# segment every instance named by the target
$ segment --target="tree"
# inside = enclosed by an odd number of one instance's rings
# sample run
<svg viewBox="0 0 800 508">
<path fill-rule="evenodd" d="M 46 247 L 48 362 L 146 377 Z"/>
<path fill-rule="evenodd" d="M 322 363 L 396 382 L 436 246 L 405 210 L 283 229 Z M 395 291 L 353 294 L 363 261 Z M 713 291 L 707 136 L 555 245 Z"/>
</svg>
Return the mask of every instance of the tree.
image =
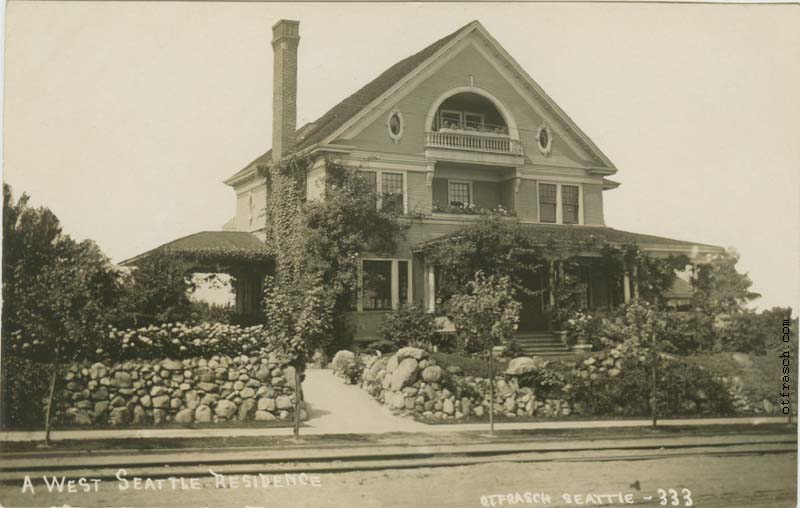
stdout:
<svg viewBox="0 0 800 508">
<path fill-rule="evenodd" d="M 752 282 L 747 274 L 739 273 L 736 268 L 739 258 L 738 254 L 734 250 L 729 250 L 723 254 L 717 256 L 708 263 L 697 268 L 692 276 L 691 283 L 694 289 L 693 300 L 693 306 L 697 313 L 695 321 L 698 325 L 698 333 L 704 333 L 710 336 L 715 336 L 720 324 L 726 322 L 730 324 L 738 314 L 744 311 L 745 305 L 761 295 L 750 290 Z M 724 348 L 723 339 L 717 339 L 716 348 Z"/>
<path fill-rule="evenodd" d="M 511 340 L 518 326 L 521 304 L 514 299 L 514 289 L 509 276 L 498 277 L 478 271 L 467 285 L 467 293 L 453 295 L 448 308 L 453 318 L 459 340 L 464 350 L 470 353 L 479 353 L 485 356 L 489 362 L 490 432 L 494 433 L 494 357 L 493 348 Z"/>
<path fill-rule="evenodd" d="M 166 253 L 156 252 L 144 258 L 125 279 L 124 294 L 120 305 L 121 314 L 118 319 L 120 326 L 131 327 L 146 326 L 150 324 L 190 320 L 193 310 L 193 306 L 189 296 L 196 286 L 191 275 L 175 258 Z"/>
<path fill-rule="evenodd" d="M 13 205 L 9 186 L 4 186 L 4 211 L 8 209 L 9 215 L 4 217 L 4 302 L 3 357 L 22 357 L 51 364 L 51 372 L 45 419 L 45 443 L 49 444 L 53 399 L 61 363 L 80 357 L 90 356 L 103 338 L 120 294 L 119 273 L 93 241 L 76 242 L 62 233 L 58 218 L 45 208 L 28 209 L 26 195 Z"/>
</svg>

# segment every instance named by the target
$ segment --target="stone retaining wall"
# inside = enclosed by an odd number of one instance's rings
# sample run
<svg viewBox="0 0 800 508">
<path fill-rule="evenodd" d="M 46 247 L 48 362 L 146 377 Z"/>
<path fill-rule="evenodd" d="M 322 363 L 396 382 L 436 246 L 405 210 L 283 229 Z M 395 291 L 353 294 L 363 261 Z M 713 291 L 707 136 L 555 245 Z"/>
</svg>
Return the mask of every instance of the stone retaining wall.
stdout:
<svg viewBox="0 0 800 508">
<path fill-rule="evenodd" d="M 180 360 L 132 360 L 119 363 L 101 362 L 92 364 L 88 362 L 72 364 L 66 370 L 55 400 L 56 420 L 62 423 L 81 425 L 110 424 L 110 425 L 180 423 L 200 423 L 254 420 L 258 421 L 291 420 L 294 406 L 294 368 L 283 364 L 274 354 L 247 356 L 213 356 L 209 359 L 195 358 Z M 305 411 L 301 410 L 301 418 L 306 419 Z"/>
<path fill-rule="evenodd" d="M 490 401 L 488 394 L 488 379 L 463 376 L 457 368 L 444 369 L 422 349 L 407 347 L 390 356 L 360 358 L 365 364 L 361 386 L 376 399 L 391 409 L 395 414 L 429 419 L 456 420 L 471 416 L 482 417 L 488 415 Z M 495 414 L 511 417 L 526 416 L 540 416 L 544 417 L 567 416 L 573 411 L 568 402 L 561 399 L 547 399 L 538 397 L 531 388 L 519 387 L 515 375 L 496 377 L 494 404 Z M 349 352 L 339 352 L 332 365 L 335 372 L 342 372 L 351 361 L 355 362 L 355 356 Z"/>
</svg>

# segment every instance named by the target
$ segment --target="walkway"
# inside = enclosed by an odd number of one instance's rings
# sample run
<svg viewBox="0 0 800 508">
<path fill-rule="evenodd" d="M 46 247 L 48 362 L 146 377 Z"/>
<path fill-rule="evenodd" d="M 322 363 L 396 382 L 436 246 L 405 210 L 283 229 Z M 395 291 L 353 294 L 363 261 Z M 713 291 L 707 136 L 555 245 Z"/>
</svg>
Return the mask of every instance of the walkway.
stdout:
<svg viewBox="0 0 800 508">
<path fill-rule="evenodd" d="M 333 375 L 332 370 L 308 369 L 303 383 L 304 397 L 308 406 L 309 419 L 306 425 L 316 432 L 330 434 L 354 433 L 363 434 L 397 432 L 408 432 L 427 431 L 430 426 L 393 415 L 388 409 L 375 400 L 365 391 L 357 386 L 344 384 L 343 380 Z"/>
</svg>

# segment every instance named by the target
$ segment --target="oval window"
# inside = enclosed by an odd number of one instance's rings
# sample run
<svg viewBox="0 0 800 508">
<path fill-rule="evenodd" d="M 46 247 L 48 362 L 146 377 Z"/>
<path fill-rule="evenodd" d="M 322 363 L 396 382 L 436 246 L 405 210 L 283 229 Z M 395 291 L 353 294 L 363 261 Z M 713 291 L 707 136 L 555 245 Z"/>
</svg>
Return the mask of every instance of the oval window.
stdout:
<svg viewBox="0 0 800 508">
<path fill-rule="evenodd" d="M 548 128 L 546 125 L 542 125 L 539 129 L 537 135 L 537 139 L 540 151 L 545 155 L 549 154 L 551 147 L 552 138 Z"/>
<path fill-rule="evenodd" d="M 404 124 L 403 123 L 403 118 L 400 112 L 395 110 L 391 112 L 387 120 L 387 125 L 389 137 L 394 141 L 392 142 L 398 143 L 403 133 Z"/>
</svg>

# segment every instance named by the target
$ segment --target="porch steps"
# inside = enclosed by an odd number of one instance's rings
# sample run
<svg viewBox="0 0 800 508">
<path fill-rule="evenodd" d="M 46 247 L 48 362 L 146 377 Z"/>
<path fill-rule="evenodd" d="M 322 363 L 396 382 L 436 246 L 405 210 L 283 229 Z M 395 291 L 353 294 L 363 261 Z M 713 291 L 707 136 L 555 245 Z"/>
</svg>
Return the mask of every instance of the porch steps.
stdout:
<svg viewBox="0 0 800 508">
<path fill-rule="evenodd" d="M 515 340 L 526 355 L 531 356 L 535 355 L 542 356 L 546 355 L 565 354 L 570 352 L 567 346 L 561 341 L 560 337 L 549 332 L 526 332 L 516 335 Z"/>
</svg>

